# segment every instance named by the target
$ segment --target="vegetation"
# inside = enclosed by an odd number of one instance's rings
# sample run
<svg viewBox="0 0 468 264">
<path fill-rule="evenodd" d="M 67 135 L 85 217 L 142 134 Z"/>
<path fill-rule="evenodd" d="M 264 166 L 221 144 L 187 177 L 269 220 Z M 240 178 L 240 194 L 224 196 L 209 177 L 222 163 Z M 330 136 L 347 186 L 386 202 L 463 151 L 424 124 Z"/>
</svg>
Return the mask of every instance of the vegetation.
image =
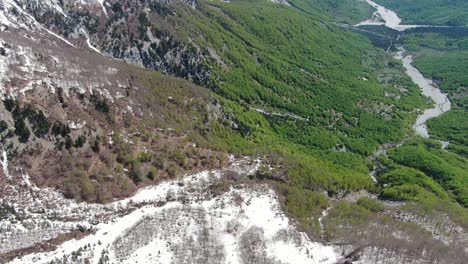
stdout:
<svg viewBox="0 0 468 264">
<path fill-rule="evenodd" d="M 292 6 L 279 5 L 268 3 L 261 5 L 252 1 L 243 0 L 228 3 L 216 2 L 202 2 L 198 12 L 187 12 L 183 18 L 168 15 L 167 20 L 187 24 L 186 28 L 179 30 L 176 37 L 182 39 L 188 36 L 201 47 L 211 47 L 219 57 L 219 61 L 213 61 L 208 65 L 212 73 L 208 87 L 215 93 L 229 121 L 223 122 L 212 120 L 202 129 L 191 134 L 191 138 L 197 145 L 225 152 L 247 155 L 263 155 L 271 157 L 271 162 L 280 166 L 286 184 L 294 189 L 282 192 L 286 199 L 285 209 L 307 226 L 314 227 L 314 220 L 306 217 L 308 211 L 316 211 L 324 206 L 321 202 L 315 203 L 304 198 L 312 192 L 326 191 L 331 195 L 344 191 L 368 190 L 372 192 L 380 192 L 367 173 L 372 166 L 367 158 L 380 144 L 399 141 L 409 132 L 416 115 L 414 109 L 428 107 L 427 103 L 420 95 L 419 89 L 404 74 L 401 64 L 382 51 L 374 48 L 370 42 L 363 37 L 349 32 L 329 22 L 336 11 L 344 14 L 350 10 L 350 1 L 341 1 L 334 3 L 327 1 L 291 1 Z M 442 180 L 417 168 L 409 169 L 415 164 L 405 164 L 399 158 L 397 164 L 401 170 L 387 176 L 385 180 L 391 183 L 382 196 L 411 198 L 411 192 L 420 192 L 445 200 L 454 197 L 459 201 L 463 200 L 461 191 L 451 179 Z M 332 19 L 341 22 L 356 22 L 369 16 L 368 6 L 358 4 L 354 18 Z M 332 6 L 338 3 L 338 9 L 328 8 L 330 13 L 318 14 L 317 7 Z M 378 206 L 361 201 L 364 206 L 378 210 Z M 264 114 L 253 111 L 253 107 L 263 109 Z M 181 155 L 172 155 L 170 160 L 179 159 Z M 183 160 L 172 165 L 183 166 Z M 404 186 L 399 181 L 411 181 Z M 191 32 L 202 32 L 195 36 Z"/>
<path fill-rule="evenodd" d="M 397 12 L 404 20 L 405 24 L 453 25 L 468 25 L 468 20 L 466 14 L 468 11 L 468 3 L 464 0 L 449 0 L 451 1 L 443 0 L 374 0 L 378 3 Z"/>
<path fill-rule="evenodd" d="M 356 246 L 359 250 L 350 254 L 358 254 L 360 250 L 370 250 L 369 257 L 372 263 L 376 263 L 387 260 L 389 255 L 393 255 L 398 258 L 397 262 L 405 262 L 406 258 L 415 258 L 433 263 L 445 262 L 448 258 L 450 263 L 464 263 L 466 257 L 464 253 L 463 246 L 452 243 L 446 245 L 440 241 L 435 239 L 429 231 L 422 227 L 414 223 L 400 221 L 384 214 L 378 214 L 375 210 L 381 208 L 376 201 L 369 198 L 362 198 L 356 203 L 352 203 L 341 201 L 335 204 L 329 211 L 326 221 L 325 229 L 326 240 L 333 244 L 344 245 L 352 244 Z M 370 202 L 374 205 L 369 207 Z M 426 215 L 427 219 L 432 219 Z"/>
<path fill-rule="evenodd" d="M 238 124 L 250 139 L 257 138 L 264 133 L 269 139 L 275 134 L 285 141 L 315 149 L 324 150 L 319 155 L 328 156 L 326 152 L 338 145 L 344 145 L 347 149 L 364 156 L 373 152 L 380 143 L 397 140 L 403 137 L 414 116 L 405 112 L 425 104 L 419 97 L 419 90 L 404 78 L 395 81 L 408 87 L 410 100 L 406 98 L 402 100 L 384 96 L 385 90 L 391 89 L 398 93 L 397 88 L 380 85 L 376 75 L 390 65 L 384 63 L 391 59 L 384 53 L 372 48 L 371 44 L 363 38 L 322 21 L 296 8 L 273 4 L 257 5 L 247 1 L 238 1 L 228 4 L 216 2 L 207 4 L 203 10 L 211 22 L 197 25 L 205 33 L 205 38 L 200 45 L 211 45 L 230 68 L 215 67 L 215 92 L 232 101 L 241 102 L 242 106 L 234 106 L 230 103 L 226 103 L 230 115 L 239 120 Z M 254 115 L 248 108 L 252 106 L 282 113 L 289 113 L 304 119 L 275 117 Z M 391 106 L 393 110 L 383 115 L 383 109 L 372 109 L 378 105 Z M 338 155 L 328 152 L 330 160 L 336 160 Z M 309 25 L 306 27 L 287 27 L 283 25 Z M 399 64 L 391 64 L 394 67 L 399 68 Z M 337 43 L 331 46 L 326 43 Z"/>
<path fill-rule="evenodd" d="M 447 29 L 445 31 L 433 32 L 420 32 L 407 34 L 402 37 L 402 41 L 409 51 L 417 55 L 414 64 L 424 75 L 430 77 L 440 86 L 441 90 L 448 94 L 452 104 L 453 111 L 439 118 L 429 122 L 429 126 L 432 131 L 437 137 L 442 138 L 442 136 L 436 131 L 442 128 L 441 125 L 450 123 L 450 126 L 465 125 L 464 113 L 468 110 L 468 97 L 467 93 L 468 79 L 465 73 L 468 69 L 468 35 L 467 30 Z M 446 137 L 455 134 L 464 133 L 463 131 L 454 129 L 451 133 L 443 133 Z M 461 143 L 460 140 L 455 140 L 457 144 Z M 467 146 L 463 142 L 461 145 Z M 438 127 L 432 127 L 433 124 Z"/>
<path fill-rule="evenodd" d="M 24 143 L 26 143 L 29 139 L 31 133 L 25 122 L 23 118 L 19 117 L 21 118 L 16 119 L 15 122 L 15 133 L 18 137 L 19 142 Z"/>
<path fill-rule="evenodd" d="M 426 75 L 437 81 L 440 85 L 441 89 L 449 94 L 454 102 L 455 106 L 468 112 L 468 99 L 466 94 L 468 85 L 468 77 L 466 73 L 468 69 L 468 46 L 464 51 L 456 51 L 444 52 L 436 54 L 428 54 L 419 58 L 415 62 L 415 66 L 422 71 Z"/>
<path fill-rule="evenodd" d="M 399 167 L 383 175 L 379 179 L 379 181 L 386 186 L 381 195 L 384 198 L 391 200 L 415 200 L 423 198 L 428 195 L 427 192 L 429 192 L 433 195 L 443 198 L 447 198 L 447 194 L 435 180 L 421 172 L 417 170 L 406 167 Z"/>
<path fill-rule="evenodd" d="M 380 197 L 392 200 L 408 200 L 417 201 L 426 208 L 425 213 L 435 210 L 447 211 L 454 218 L 461 219 L 466 218 L 466 214 L 458 211 L 451 201 L 456 201 L 466 207 L 468 189 L 467 158 L 468 150 L 467 137 L 468 121 L 466 117 L 467 105 L 466 88 L 468 81 L 465 76 L 467 61 L 467 38 L 462 35 L 453 34 L 451 29 L 437 32 L 415 32 L 403 35 L 401 40 L 407 49 L 417 56 L 414 63 L 424 75 L 433 78 L 443 91 L 447 93 L 452 103 L 452 110 L 435 119 L 429 120 L 428 125 L 431 136 L 438 139 L 450 142 L 447 151 L 442 150 L 439 142 L 420 138 L 408 141 L 402 146 L 388 152 L 390 160 L 382 159 L 382 163 L 387 167 L 387 171 L 378 179 L 384 187 Z M 459 222 L 466 225 L 466 219 Z"/>
<path fill-rule="evenodd" d="M 279 189 L 280 193 L 286 196 L 286 200 L 285 204 L 286 212 L 291 214 L 295 216 L 295 218 L 299 220 L 303 227 L 308 229 L 310 233 L 315 234 L 320 234 L 320 227 L 318 221 L 318 219 L 322 211 L 329 205 L 328 197 L 320 193 L 307 190 L 303 190 L 299 188 L 295 187 L 287 187 L 283 184 Z"/>
<path fill-rule="evenodd" d="M 468 138 L 467 120 L 468 102 L 468 76 L 465 74 L 468 70 L 468 37 L 466 33 L 452 32 L 454 30 L 449 29 L 445 32 L 433 33 L 413 33 L 406 35 L 402 38 L 405 44 L 411 52 L 419 54 L 414 63 L 423 74 L 432 78 L 449 97 L 452 103 L 453 110 L 439 117 L 428 122 L 428 126 L 431 134 L 436 138 L 450 142 L 449 149 L 461 155 L 467 157 L 468 149 L 468 143 L 465 138 Z"/>
<path fill-rule="evenodd" d="M 429 125 L 431 134 L 432 135 L 437 138 L 438 138 L 450 141 L 449 149 L 467 158 L 468 158 L 468 116 L 466 111 L 458 110 L 453 110 L 438 118 L 430 121 Z"/>
<path fill-rule="evenodd" d="M 247 0 L 241 0 L 227 3 L 220 1 L 200 1 L 196 10 L 172 5 L 149 4 L 152 14 L 147 15 L 121 4 L 113 4 L 109 14 L 111 22 L 133 16 L 138 32 L 127 32 L 124 27 L 110 29 L 120 47 L 109 45 L 116 57 L 122 56 L 125 45 L 134 45 L 144 54 L 143 46 L 149 46 L 143 65 L 154 69 L 156 64 L 165 66 L 161 70 L 190 79 L 211 89 L 213 93 L 201 95 L 205 98 L 213 96 L 218 105 L 206 112 L 206 101 L 187 104 L 187 91 L 202 91 L 197 88 L 188 88 L 187 83 L 138 71 L 131 75 L 138 86 L 153 88 L 140 95 L 143 104 L 160 116 L 127 126 L 150 135 L 135 144 L 152 144 L 161 135 L 150 128 L 170 129 L 187 143 L 193 143 L 201 148 L 243 155 L 275 156 L 272 160 L 281 168 L 285 183 L 296 187 L 294 194 L 301 190 L 305 193 L 326 191 L 333 194 L 364 189 L 373 192 L 378 191 L 368 174 L 372 165 L 368 158 L 382 143 L 400 141 L 407 133 L 417 114 L 412 109 L 425 107 L 427 103 L 420 95 L 419 90 L 403 73 L 402 66 L 383 51 L 377 49 L 364 37 L 337 26 L 332 22 L 354 23 L 369 17 L 373 10 L 368 4 L 352 0 L 338 1 L 291 1 L 291 6 Z M 111 156 L 115 155 L 117 164 L 127 170 L 133 184 L 143 184 L 148 180 L 174 176 L 192 166 L 200 166 L 194 161 L 201 159 L 203 164 L 222 164 L 222 158 L 204 158 L 192 153 L 182 144 L 166 149 L 160 146 L 155 150 L 159 154 L 148 157 L 141 157 L 142 148 L 128 146 L 116 133 Z M 97 110 L 108 116 L 112 116 L 111 104 L 101 97 L 93 96 L 89 100 Z M 94 153 L 106 152 L 95 139 L 89 137 L 84 144 L 84 148 L 92 147 Z M 80 141 L 76 136 L 65 136 L 65 146 L 73 151 Z M 158 62 L 167 54 L 180 56 L 181 63 Z M 147 27 L 162 42 L 145 44 L 149 39 Z M 296 208 L 290 212 L 302 211 Z"/>
<path fill-rule="evenodd" d="M 363 207 L 372 212 L 376 213 L 383 212 L 385 208 L 384 209 L 384 205 L 380 202 L 374 199 L 366 197 L 362 197 L 358 199 L 357 204 Z"/>
<path fill-rule="evenodd" d="M 17 216 L 16 210 L 12 207 L 6 204 L 2 204 L 4 203 L 0 204 L 0 220 L 2 220 L 10 218 L 12 216 Z"/>
<path fill-rule="evenodd" d="M 374 11 L 372 7 L 365 2 L 358 1 L 352 0 L 316 0 L 312 1 L 300 0 L 290 0 L 289 3 L 294 7 L 316 16 L 324 16 L 325 13 L 325 19 L 336 22 L 352 24 L 356 24 L 367 19 L 371 16 Z"/>
<path fill-rule="evenodd" d="M 389 158 L 398 163 L 405 166 L 417 169 L 419 172 L 409 169 L 398 169 L 382 176 L 382 181 L 390 185 L 383 191 L 383 196 L 387 198 L 408 200 L 406 199 L 420 199 L 421 195 L 425 195 L 428 191 L 441 198 L 446 198 L 446 194 L 441 190 L 440 186 L 446 190 L 450 198 L 454 199 L 464 206 L 468 206 L 468 185 L 465 183 L 468 182 L 468 163 L 467 159 L 454 153 L 444 151 L 440 149 L 440 143 L 430 140 L 418 138 L 407 142 L 406 144 L 398 148 L 389 151 Z"/>
</svg>

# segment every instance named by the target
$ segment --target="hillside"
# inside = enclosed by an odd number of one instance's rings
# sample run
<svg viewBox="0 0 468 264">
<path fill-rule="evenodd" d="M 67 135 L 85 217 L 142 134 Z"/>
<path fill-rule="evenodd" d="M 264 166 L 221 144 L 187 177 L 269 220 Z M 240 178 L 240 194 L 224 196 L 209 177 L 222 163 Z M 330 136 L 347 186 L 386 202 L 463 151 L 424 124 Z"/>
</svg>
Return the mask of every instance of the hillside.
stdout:
<svg viewBox="0 0 468 264">
<path fill-rule="evenodd" d="M 280 156 L 289 156 L 294 152 L 297 157 L 291 158 L 310 164 L 311 160 L 327 174 L 336 179 L 331 186 L 323 176 L 311 182 L 315 190 L 327 189 L 338 190 L 346 186 L 350 189 L 373 189 L 368 173 L 371 166 L 366 158 L 382 143 L 399 140 L 404 137 L 414 117 L 413 108 L 424 105 L 424 100 L 418 96 L 418 88 L 410 83 L 390 56 L 376 49 L 364 38 L 289 6 L 269 3 L 255 5 L 248 1 L 237 1 L 232 3 L 200 2 L 195 9 L 178 2 L 160 7 L 154 2 L 140 2 L 124 5 L 109 2 L 108 22 L 88 19 L 86 24 L 73 19 L 76 6 L 69 4 L 62 7 L 71 14 L 60 18 L 71 21 L 67 23 L 57 23 L 58 19 L 42 22 L 62 35 L 69 36 L 69 42 L 86 47 L 87 37 L 93 48 L 111 56 L 140 65 L 181 76 L 207 87 L 222 97 L 226 114 L 234 119 L 238 132 L 214 123 L 208 124 L 209 133 L 199 140 L 198 145 L 208 144 L 220 150 L 241 154 L 268 154 L 280 151 Z M 40 22 L 48 11 L 58 17 L 62 16 L 55 6 L 39 8 L 28 1 L 26 7 Z M 398 88 L 396 84 L 387 85 L 378 75 L 396 76 L 398 83 L 407 87 L 405 91 Z M 112 32 L 112 28 L 124 31 L 114 36 L 103 32 Z M 89 32 L 85 35 L 74 35 L 66 31 Z M 131 29 L 139 30 L 141 37 L 135 38 Z M 168 10 L 172 8 L 185 15 L 175 15 Z M 125 28 L 116 26 L 123 21 L 129 25 Z M 313 25 L 302 28 L 282 25 Z M 148 15 L 146 5 L 156 11 Z M 77 29 L 70 28 L 62 25 L 74 25 Z M 98 9 L 97 15 L 101 15 L 102 9 Z M 342 43 L 330 46 L 326 43 Z M 177 26 L 184 30 L 174 30 Z M 303 177 L 298 174 L 290 177 Z M 229 144 L 225 143 L 229 135 Z M 341 149 L 349 151 L 335 151 Z"/>
<path fill-rule="evenodd" d="M 452 0 L 448 1 L 442 0 L 376 0 L 374 1 L 393 10 L 397 11 L 404 20 L 404 24 L 418 24 L 441 25 L 449 25 L 466 26 L 468 23 L 468 19 L 466 15 L 468 11 L 468 3 L 463 0 Z"/>
</svg>

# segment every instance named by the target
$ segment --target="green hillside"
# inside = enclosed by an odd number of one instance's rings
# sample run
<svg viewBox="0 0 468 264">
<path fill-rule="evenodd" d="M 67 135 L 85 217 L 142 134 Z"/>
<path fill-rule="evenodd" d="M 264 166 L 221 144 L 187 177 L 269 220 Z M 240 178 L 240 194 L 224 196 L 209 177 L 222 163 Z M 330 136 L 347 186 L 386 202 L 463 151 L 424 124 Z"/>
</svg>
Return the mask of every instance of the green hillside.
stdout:
<svg viewBox="0 0 468 264">
<path fill-rule="evenodd" d="M 235 1 L 230 3 L 214 2 L 205 2 L 201 9 L 201 15 L 194 24 L 197 31 L 203 32 L 202 37 L 193 36 L 194 41 L 200 45 L 210 45 L 223 60 L 224 67 L 213 66 L 214 70 L 212 75 L 213 91 L 225 99 L 225 106 L 230 116 L 235 117 L 240 130 L 241 136 L 219 125 L 213 125 L 207 141 L 221 149 L 244 154 L 266 154 L 286 175 L 285 184 L 275 183 L 287 199 L 286 207 L 306 225 L 316 229 L 316 223 L 304 217 L 311 209 L 305 196 L 311 191 L 326 191 L 333 193 L 363 189 L 379 194 L 379 186 L 373 184 L 369 175 L 372 164 L 368 158 L 380 144 L 399 141 L 412 132 L 411 126 L 416 116 L 414 109 L 429 107 L 430 103 L 420 96 L 419 90 L 404 73 L 401 63 L 393 59 L 390 54 L 373 47 L 367 38 L 335 25 L 330 15 L 315 16 L 313 5 L 299 7 L 299 1 L 292 6 L 267 3 L 259 5 L 251 1 Z M 444 169 L 457 171 L 451 179 L 427 179 L 438 195 L 426 203 L 430 207 L 437 203 L 446 203 L 454 206 L 454 200 L 466 205 L 464 194 L 464 174 L 453 157 L 439 164 Z M 398 159 L 407 149 L 392 156 L 396 165 L 388 168 L 388 172 L 401 166 L 416 167 Z M 390 195 L 387 187 L 381 195 L 391 200 L 401 195 Z M 414 182 L 415 188 L 424 188 L 426 182 Z M 463 224 L 467 223 L 461 212 L 456 214 Z M 258 113 L 252 108 L 261 109 L 272 114 Z M 258 179 L 272 178 L 268 173 Z M 409 199 L 403 200 L 423 202 L 423 199 Z"/>
<path fill-rule="evenodd" d="M 395 11 L 403 19 L 405 24 L 419 24 L 442 25 L 468 25 L 468 2 L 464 0 L 375 0 L 375 2 Z"/>
<path fill-rule="evenodd" d="M 198 30 L 202 30 L 204 36 L 195 40 L 201 45 L 209 43 L 224 61 L 227 66 L 215 68 L 213 81 L 216 92 L 226 98 L 239 102 L 245 107 L 256 107 L 269 111 L 293 114 L 309 121 L 271 118 L 268 122 L 280 136 L 304 146 L 328 150 L 340 144 L 361 155 L 370 155 L 380 143 L 398 140 L 403 137 L 414 115 L 407 113 L 416 107 L 424 105 L 424 101 L 420 98 L 418 89 L 402 74 L 397 82 L 408 87 L 409 92 L 401 99 L 385 96 L 385 91 L 400 94 L 394 85 L 382 85 L 379 75 L 398 73 L 400 65 L 383 52 L 372 47 L 369 41 L 361 36 L 348 32 L 341 28 L 291 7 L 273 4 L 257 5 L 249 1 L 237 1 L 228 4 L 208 2 L 203 8 L 204 17 L 216 17 L 215 22 L 197 24 Z M 251 129 L 258 130 L 255 124 Z"/>
<path fill-rule="evenodd" d="M 347 0 L 292 0 L 288 2 L 293 6 L 313 15 L 322 16 L 331 21 L 343 23 L 354 24 L 360 22 L 369 18 L 375 10 L 369 5 L 365 1 Z"/>
</svg>

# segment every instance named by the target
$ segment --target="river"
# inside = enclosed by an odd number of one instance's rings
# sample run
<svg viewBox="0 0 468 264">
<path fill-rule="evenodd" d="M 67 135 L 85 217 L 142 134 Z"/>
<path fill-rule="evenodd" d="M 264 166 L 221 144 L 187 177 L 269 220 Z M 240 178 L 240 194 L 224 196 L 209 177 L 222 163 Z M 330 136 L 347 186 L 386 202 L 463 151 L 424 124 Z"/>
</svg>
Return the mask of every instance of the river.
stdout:
<svg viewBox="0 0 468 264">
<path fill-rule="evenodd" d="M 404 68 L 406 69 L 406 73 L 412 80 L 415 83 L 419 86 L 421 90 L 423 95 L 432 99 L 435 103 L 434 108 L 426 109 L 423 113 L 419 115 L 413 127 L 415 134 L 429 139 L 429 134 L 426 123 L 430 119 L 437 117 L 451 109 L 451 103 L 446 94 L 442 93 L 438 87 L 431 80 L 424 77 L 412 64 L 413 59 L 411 55 L 406 56 L 404 57 L 403 55 L 405 51 L 401 48 L 395 57 L 402 60 Z"/>
<path fill-rule="evenodd" d="M 451 103 L 446 94 L 442 93 L 438 87 L 433 82 L 433 81 L 423 76 L 419 71 L 419 70 L 412 65 L 413 57 L 410 55 L 405 56 L 405 50 L 402 48 L 396 53 L 395 57 L 403 62 L 403 65 L 406 70 L 406 74 L 419 86 L 424 96 L 432 99 L 435 103 L 434 107 L 426 110 L 421 114 L 418 117 L 413 127 L 415 134 L 423 137 L 428 138 L 429 134 L 426 123 L 430 119 L 437 117 L 451 109 Z M 395 12 L 384 7 L 370 0 L 365 1 L 375 8 L 377 9 L 373 16 L 374 17 L 379 17 L 385 22 L 374 22 L 374 25 L 384 25 L 389 28 L 401 31 L 409 28 L 426 27 L 435 27 L 428 25 L 401 25 L 402 20 Z M 365 21 L 358 24 L 359 25 L 371 25 L 370 19 Z"/>
<path fill-rule="evenodd" d="M 435 118 L 450 110 L 451 108 L 451 103 L 447 95 L 441 92 L 437 85 L 434 84 L 433 81 L 423 76 L 423 74 L 416 68 L 412 64 L 414 58 L 410 55 L 405 55 L 405 51 L 403 47 L 400 47 L 398 52 L 396 53 L 395 58 L 401 60 L 408 76 L 412 79 L 413 82 L 419 86 L 423 95 L 433 100 L 435 104 L 433 108 L 425 109 L 417 118 L 413 126 L 414 131 L 416 135 L 426 138 L 430 137 L 427 127 L 427 121 L 430 119 Z M 443 26 L 419 25 L 401 25 L 402 20 L 395 12 L 384 7 L 370 0 L 365 0 L 369 5 L 373 6 L 376 10 L 372 16 L 372 18 L 357 24 L 356 26 L 371 25 L 384 25 L 385 27 L 399 31 L 403 31 L 410 28 L 427 27 L 445 27 Z M 401 146 L 410 137 L 407 137 L 399 142 L 395 142 L 382 145 L 370 158 L 374 161 L 378 156 L 383 154 L 385 155 L 388 149 Z M 375 165 L 373 170 L 370 174 L 374 181 L 377 181 L 375 177 L 378 168 Z M 441 141 L 443 148 L 447 147 L 448 143 Z"/>
</svg>

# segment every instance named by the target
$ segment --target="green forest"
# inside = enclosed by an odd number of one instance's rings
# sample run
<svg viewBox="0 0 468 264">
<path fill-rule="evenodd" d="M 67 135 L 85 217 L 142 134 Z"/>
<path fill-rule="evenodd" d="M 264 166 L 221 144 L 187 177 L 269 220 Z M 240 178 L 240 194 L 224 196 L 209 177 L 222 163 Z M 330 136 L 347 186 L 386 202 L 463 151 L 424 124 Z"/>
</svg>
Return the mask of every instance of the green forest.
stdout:
<svg viewBox="0 0 468 264">
<path fill-rule="evenodd" d="M 395 11 L 404 19 L 403 24 L 418 24 L 441 25 L 452 25 L 463 26 L 468 24 L 468 18 L 465 11 L 468 10 L 468 2 L 464 0 L 375 0 L 375 2 Z"/>
<path fill-rule="evenodd" d="M 330 21 L 357 22 L 368 16 L 369 11 L 365 6 L 353 5 L 346 1 L 340 3 L 337 9 L 329 2 L 292 1 L 290 6 L 269 4 L 257 5 L 249 1 L 236 1 L 231 3 L 207 2 L 203 7 L 203 15 L 214 19 L 204 22 L 202 17 L 196 25 L 205 37 L 193 39 L 201 43 L 214 43 L 213 47 L 223 60 L 225 67 L 214 66 L 214 91 L 223 102 L 228 115 L 234 117 L 240 128 L 240 134 L 216 123 L 211 124 L 209 133 L 200 142 L 232 153 L 266 155 L 286 176 L 286 182 L 273 183 L 286 198 L 285 208 L 304 224 L 317 232 L 318 210 L 311 207 L 324 208 L 323 196 L 310 194 L 326 191 L 330 194 L 366 190 L 386 200 L 422 203 L 427 211 L 438 210 L 449 214 L 463 226 L 467 225 L 466 211 L 457 209 L 457 203 L 467 207 L 467 179 L 465 134 L 466 116 L 454 110 L 439 118 L 431 121 L 431 133 L 437 138 L 450 140 L 449 152 L 442 151 L 438 142 L 420 139 L 409 140 L 403 147 L 390 150 L 388 158 L 380 157 L 378 161 L 385 169 L 381 170 L 377 185 L 373 183 L 369 174 L 374 164 L 368 157 L 382 144 L 396 142 L 413 133 L 411 127 L 417 115 L 413 110 L 430 107 L 431 103 L 421 96 L 419 89 L 405 74 L 401 63 L 384 51 L 374 47 L 366 37 L 341 28 Z M 455 55 L 458 64 L 452 64 L 455 70 L 444 68 L 448 61 L 438 60 L 440 71 L 434 69 L 433 75 L 450 75 L 452 83 L 440 82 L 444 90 L 462 81 L 464 61 Z M 425 41 L 409 34 L 403 36 L 404 46 L 416 53 Z M 424 55 L 418 54 L 415 64 L 425 75 L 432 75 L 423 69 Z M 329 13 L 315 14 L 316 7 L 324 4 L 331 5 Z M 456 50 L 465 45 L 463 41 L 454 40 L 451 44 Z M 429 38 L 436 45 L 441 45 L 436 37 L 426 37 L 425 32 L 418 37 Z M 353 16 L 341 19 L 337 12 Z M 269 112 L 285 114 L 283 116 L 264 114 Z M 312 212 L 316 220 L 304 217 Z M 262 109 L 264 113 L 255 112 L 253 108 Z M 453 124 L 448 129 L 446 122 Z M 428 163 L 419 163 L 424 158 Z"/>
</svg>

